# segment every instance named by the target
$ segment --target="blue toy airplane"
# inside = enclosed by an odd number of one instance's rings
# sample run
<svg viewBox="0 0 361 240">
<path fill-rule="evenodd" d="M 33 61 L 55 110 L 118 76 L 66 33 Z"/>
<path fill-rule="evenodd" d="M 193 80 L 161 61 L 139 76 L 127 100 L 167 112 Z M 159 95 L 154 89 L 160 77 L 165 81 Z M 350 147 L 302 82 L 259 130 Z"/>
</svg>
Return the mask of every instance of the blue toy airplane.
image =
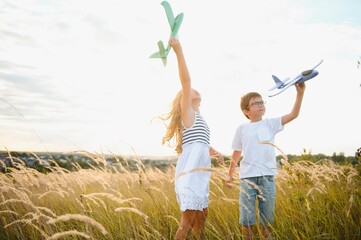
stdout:
<svg viewBox="0 0 361 240">
<path fill-rule="evenodd" d="M 322 59 L 318 64 L 311 69 L 310 70 L 306 70 L 304 71 L 293 79 L 294 80 L 289 81 L 290 78 L 286 78 L 286 79 L 282 81 L 277 77 L 275 75 L 271 75 L 276 85 L 267 91 L 273 91 L 269 93 L 269 97 L 272 97 L 277 95 L 289 88 L 291 86 L 295 84 L 301 83 L 311 79 L 317 76 L 319 72 L 314 68 L 318 67 L 323 61 Z M 273 90 L 277 89 L 274 92 Z"/>
<path fill-rule="evenodd" d="M 170 4 L 166 1 L 164 1 L 160 4 L 164 7 L 171 30 L 170 38 L 175 37 L 176 37 L 182 23 L 184 14 L 182 13 L 178 14 L 175 19 Z M 152 58 L 159 58 L 163 61 L 163 65 L 166 66 L 167 60 L 167 56 L 171 48 L 169 43 L 165 49 L 163 42 L 162 41 L 158 41 L 158 45 L 159 51 L 154 53 L 149 57 Z"/>
</svg>

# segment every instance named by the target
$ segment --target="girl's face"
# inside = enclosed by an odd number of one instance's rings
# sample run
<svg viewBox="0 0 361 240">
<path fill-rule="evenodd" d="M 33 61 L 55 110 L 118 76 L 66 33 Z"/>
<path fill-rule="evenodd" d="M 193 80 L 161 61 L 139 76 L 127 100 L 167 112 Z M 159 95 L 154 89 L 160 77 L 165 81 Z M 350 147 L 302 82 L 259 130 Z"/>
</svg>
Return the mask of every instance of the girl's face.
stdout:
<svg viewBox="0 0 361 240">
<path fill-rule="evenodd" d="M 201 101 L 201 96 L 198 91 L 197 91 L 194 89 L 192 89 L 191 96 L 192 102 L 198 102 L 198 105 Z"/>
</svg>

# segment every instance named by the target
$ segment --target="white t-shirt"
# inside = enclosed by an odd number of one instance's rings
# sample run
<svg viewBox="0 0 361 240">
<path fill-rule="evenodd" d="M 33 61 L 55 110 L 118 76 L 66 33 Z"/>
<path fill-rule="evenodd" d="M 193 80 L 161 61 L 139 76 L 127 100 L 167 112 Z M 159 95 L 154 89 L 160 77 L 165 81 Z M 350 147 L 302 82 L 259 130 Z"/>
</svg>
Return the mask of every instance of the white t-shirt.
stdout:
<svg viewBox="0 0 361 240">
<path fill-rule="evenodd" d="M 276 175 L 277 173 L 277 166 L 274 146 L 267 144 L 261 144 L 264 143 L 274 143 L 275 135 L 284 129 L 281 117 L 277 118 L 264 119 L 260 121 L 251 123 L 246 123 L 239 126 L 236 131 L 232 144 L 232 150 L 242 151 L 243 155 L 243 158 L 240 163 L 240 178 L 259 177 L 257 176 Z"/>
</svg>

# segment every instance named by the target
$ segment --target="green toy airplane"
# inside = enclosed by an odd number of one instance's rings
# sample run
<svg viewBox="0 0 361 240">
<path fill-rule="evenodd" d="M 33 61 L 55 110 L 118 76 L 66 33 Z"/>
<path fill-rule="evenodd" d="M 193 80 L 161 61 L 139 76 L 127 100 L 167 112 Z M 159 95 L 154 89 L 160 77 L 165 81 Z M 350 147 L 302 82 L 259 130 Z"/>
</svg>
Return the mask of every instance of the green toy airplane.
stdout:
<svg viewBox="0 0 361 240">
<path fill-rule="evenodd" d="M 164 1 L 160 4 L 164 7 L 171 30 L 170 38 L 175 37 L 177 34 L 180 28 L 181 24 L 182 23 L 184 14 L 182 13 L 178 14 L 175 19 L 170 4 L 166 1 Z M 160 40 L 159 42 L 158 40 L 158 45 L 159 51 L 154 53 L 149 57 L 152 58 L 161 58 L 162 61 L 164 66 L 166 66 L 167 60 L 167 56 L 171 48 L 169 43 L 165 49 L 163 42 Z"/>
</svg>

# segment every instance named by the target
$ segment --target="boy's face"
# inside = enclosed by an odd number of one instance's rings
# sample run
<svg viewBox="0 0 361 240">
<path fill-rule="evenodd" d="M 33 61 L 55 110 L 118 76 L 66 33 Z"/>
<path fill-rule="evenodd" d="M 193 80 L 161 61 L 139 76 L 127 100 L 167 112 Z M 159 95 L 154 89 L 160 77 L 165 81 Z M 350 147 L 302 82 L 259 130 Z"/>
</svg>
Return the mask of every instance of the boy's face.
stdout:
<svg viewBox="0 0 361 240">
<path fill-rule="evenodd" d="M 245 110 L 250 120 L 261 120 L 263 115 L 265 114 L 265 103 L 261 97 L 260 97 L 251 98 L 251 99 L 249 103 L 248 108 L 249 109 Z"/>
</svg>

